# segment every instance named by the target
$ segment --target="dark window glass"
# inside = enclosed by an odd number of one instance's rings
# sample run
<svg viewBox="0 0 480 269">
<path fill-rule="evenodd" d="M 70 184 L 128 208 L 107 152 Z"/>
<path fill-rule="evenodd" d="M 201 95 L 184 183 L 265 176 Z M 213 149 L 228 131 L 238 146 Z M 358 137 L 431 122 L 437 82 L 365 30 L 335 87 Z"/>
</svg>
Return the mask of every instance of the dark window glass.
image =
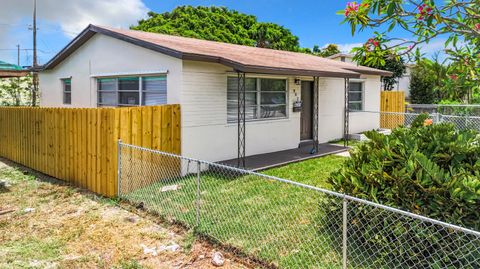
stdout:
<svg viewBox="0 0 480 269">
<path fill-rule="evenodd" d="M 137 92 L 119 92 L 119 105 L 127 105 L 132 106 L 139 105 L 139 93 Z"/>
<path fill-rule="evenodd" d="M 261 83 L 261 91 L 280 91 L 285 92 L 286 90 L 286 81 L 281 79 L 262 79 L 264 78 L 260 79 Z"/>
<path fill-rule="evenodd" d="M 245 114 L 246 120 L 277 118 L 286 117 L 287 113 L 286 108 L 287 110 L 286 80 L 283 79 L 245 78 Z M 227 83 L 227 122 L 236 122 L 238 115 L 238 77 L 229 77 Z"/>
<path fill-rule="evenodd" d="M 348 93 L 349 103 L 348 108 L 353 111 L 363 110 L 363 83 L 361 82 L 350 82 L 349 87 L 349 95 Z"/>
<path fill-rule="evenodd" d="M 118 91 L 139 91 L 139 78 L 137 77 L 120 77 L 122 78 L 118 78 Z"/>
</svg>

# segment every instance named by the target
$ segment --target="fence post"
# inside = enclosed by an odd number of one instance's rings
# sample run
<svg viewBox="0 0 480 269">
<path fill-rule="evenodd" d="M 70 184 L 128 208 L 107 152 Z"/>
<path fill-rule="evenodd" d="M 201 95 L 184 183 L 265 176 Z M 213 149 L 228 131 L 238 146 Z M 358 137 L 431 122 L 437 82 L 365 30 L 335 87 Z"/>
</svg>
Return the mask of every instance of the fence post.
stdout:
<svg viewBox="0 0 480 269">
<path fill-rule="evenodd" d="M 118 182 L 117 189 L 117 197 L 120 197 L 121 191 L 121 140 L 120 138 L 117 142 L 117 179 L 117 184 Z"/>
<path fill-rule="evenodd" d="M 196 228 L 198 228 L 200 223 L 200 183 L 201 165 L 200 161 L 197 161 L 197 177 L 196 181 L 197 185 L 196 202 Z"/>
<path fill-rule="evenodd" d="M 346 198 L 344 196 L 343 201 L 343 211 L 342 230 L 342 262 L 343 266 L 342 267 L 343 269 L 347 269 L 347 222 L 347 207 L 348 203 Z"/>
</svg>

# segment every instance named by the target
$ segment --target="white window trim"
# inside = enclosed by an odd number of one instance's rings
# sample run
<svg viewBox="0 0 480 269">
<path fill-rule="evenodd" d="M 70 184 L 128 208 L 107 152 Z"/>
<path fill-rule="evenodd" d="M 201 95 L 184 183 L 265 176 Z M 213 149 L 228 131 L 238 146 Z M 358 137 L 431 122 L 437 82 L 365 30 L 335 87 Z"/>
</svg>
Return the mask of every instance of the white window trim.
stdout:
<svg viewBox="0 0 480 269">
<path fill-rule="evenodd" d="M 366 80 L 364 79 L 349 79 L 349 83 L 353 82 L 357 83 L 361 83 L 361 92 L 360 90 L 361 96 L 361 101 L 348 101 L 348 104 L 353 103 L 361 103 L 362 107 L 361 110 L 351 110 L 349 111 L 354 113 L 356 112 L 360 112 L 365 111 L 365 84 Z M 349 94 L 350 92 L 350 85 L 349 87 Z"/>
<path fill-rule="evenodd" d="M 100 75 L 92 76 L 95 80 L 96 90 L 97 95 L 96 97 L 97 107 L 101 106 L 110 107 L 134 107 L 147 106 L 142 104 L 143 100 L 143 94 L 152 91 L 147 91 L 143 90 L 143 78 L 148 77 L 165 76 L 166 79 L 168 79 L 167 74 L 169 72 L 160 73 L 157 71 L 153 73 L 131 74 L 121 73 L 121 75 L 111 75 L 114 73 Z M 139 77 L 139 91 L 138 89 L 139 97 L 139 105 L 121 104 L 119 102 L 119 92 L 138 92 L 136 91 L 119 91 L 119 86 L 118 79 L 124 77 Z M 99 90 L 99 84 L 98 86 L 99 79 L 115 79 L 115 90 L 111 91 L 103 91 Z M 108 92 L 115 93 L 115 97 L 116 103 L 115 105 L 105 104 L 99 102 L 99 97 L 101 92 Z M 167 95 L 168 93 L 168 80 L 167 82 Z"/>
<path fill-rule="evenodd" d="M 256 105 L 257 109 L 257 118 L 253 119 L 245 119 L 245 123 L 252 122 L 260 122 L 282 120 L 289 119 L 289 111 L 290 107 L 289 100 L 289 78 L 285 77 L 266 76 L 262 75 L 254 76 L 256 75 L 246 75 L 245 78 L 253 78 L 257 80 L 256 87 L 256 97 L 258 101 Z M 285 80 L 286 85 L 285 94 L 286 100 L 285 102 L 286 112 L 284 117 L 264 118 L 259 118 L 261 107 L 261 87 L 259 81 L 261 79 L 278 79 Z M 232 125 L 237 124 L 237 120 L 230 122 L 228 120 L 228 105 L 227 107 L 227 125 Z M 228 75 L 226 80 L 230 77 L 234 78 L 238 78 L 238 76 Z M 228 104 L 228 93 L 226 103 Z M 265 91 L 268 92 L 275 92 L 273 91 Z M 227 87 L 226 91 L 229 92 Z M 268 106 L 270 105 L 265 105 Z"/>
</svg>

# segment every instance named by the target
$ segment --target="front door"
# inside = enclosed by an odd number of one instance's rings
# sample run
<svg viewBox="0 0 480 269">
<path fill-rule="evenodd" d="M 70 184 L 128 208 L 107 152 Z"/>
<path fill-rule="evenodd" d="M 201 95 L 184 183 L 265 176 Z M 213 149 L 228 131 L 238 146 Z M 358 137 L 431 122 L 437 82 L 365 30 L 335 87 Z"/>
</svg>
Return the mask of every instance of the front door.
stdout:
<svg viewBox="0 0 480 269">
<path fill-rule="evenodd" d="M 301 88 L 301 98 L 302 102 L 301 119 L 301 125 L 300 136 L 301 140 L 308 140 L 312 139 L 312 133 L 313 99 L 313 82 L 309 81 L 302 81 Z"/>
</svg>

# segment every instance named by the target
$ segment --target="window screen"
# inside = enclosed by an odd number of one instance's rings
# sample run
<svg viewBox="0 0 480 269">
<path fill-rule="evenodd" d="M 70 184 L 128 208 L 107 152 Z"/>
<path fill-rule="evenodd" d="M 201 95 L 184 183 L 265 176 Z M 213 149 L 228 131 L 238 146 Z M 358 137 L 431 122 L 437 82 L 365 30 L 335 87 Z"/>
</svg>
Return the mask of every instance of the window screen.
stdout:
<svg viewBox="0 0 480 269">
<path fill-rule="evenodd" d="M 284 79 L 245 78 L 245 116 L 246 120 L 252 120 L 274 118 L 281 118 L 287 116 L 286 111 L 287 97 L 286 80 Z M 227 122 L 236 122 L 238 117 L 238 78 L 234 77 L 228 77 L 227 88 Z"/>
<path fill-rule="evenodd" d="M 142 104 L 146 105 L 167 104 L 167 91 L 166 76 L 157 76 L 155 77 L 143 77 L 142 80 Z"/>
<path fill-rule="evenodd" d="M 166 75 L 159 76 L 122 77 L 110 78 L 97 78 L 98 100 L 98 104 L 101 106 L 129 106 L 152 105 L 167 104 L 167 94 Z"/>
</svg>

